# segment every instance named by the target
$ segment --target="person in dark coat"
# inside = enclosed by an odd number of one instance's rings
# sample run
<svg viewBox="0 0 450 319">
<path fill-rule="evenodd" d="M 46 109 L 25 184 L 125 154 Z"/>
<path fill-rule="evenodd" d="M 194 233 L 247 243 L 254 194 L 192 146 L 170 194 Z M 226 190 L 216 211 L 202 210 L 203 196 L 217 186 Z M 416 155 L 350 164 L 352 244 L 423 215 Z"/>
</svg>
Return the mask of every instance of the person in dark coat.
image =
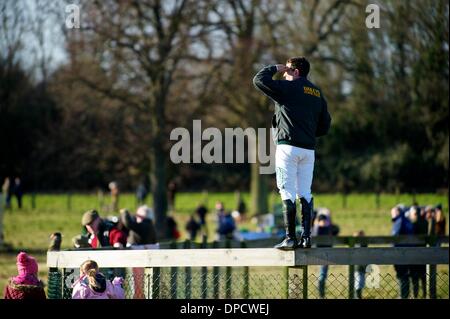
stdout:
<svg viewBox="0 0 450 319">
<path fill-rule="evenodd" d="M 311 188 L 316 157 L 315 153 L 317 138 L 326 135 L 330 129 L 331 119 L 325 97 L 320 88 L 308 80 L 310 65 L 309 61 L 303 56 L 289 58 L 285 64 L 268 65 L 260 70 L 253 79 L 255 87 L 275 102 L 275 110 L 271 123 L 274 140 L 276 139 L 275 166 L 277 186 L 282 199 L 285 230 L 285 239 L 274 248 L 285 250 L 292 250 L 296 248 L 311 248 L 311 218 L 314 208 L 314 202 Z M 297 197 L 301 204 L 301 218 L 302 232 L 299 243 L 296 234 L 296 216 L 297 212 L 296 203 Z M 275 80 L 273 76 L 277 74 L 283 78 Z"/>
<path fill-rule="evenodd" d="M 331 214 L 330 209 L 322 208 L 317 211 L 312 230 L 312 236 L 337 236 L 339 232 L 339 227 L 333 224 L 331 218 Z M 328 265 L 321 265 L 320 268 L 320 272 L 318 280 L 318 289 L 320 298 L 325 298 L 326 281 L 328 276 Z M 331 247 L 331 245 L 317 245 L 317 247 Z"/>
<path fill-rule="evenodd" d="M 413 227 L 410 221 L 405 215 L 405 209 L 402 205 L 398 205 L 391 209 L 392 231 L 392 236 L 403 235 L 413 235 Z M 410 265 L 394 265 L 396 276 L 398 280 L 400 288 L 400 295 L 402 299 L 407 299 L 409 296 L 410 285 L 409 281 L 410 275 Z M 395 247 L 403 247 L 408 246 L 407 244 L 394 244 Z"/>
<path fill-rule="evenodd" d="M 124 225 L 129 231 L 127 240 L 127 244 L 132 246 L 139 245 L 156 244 L 157 242 L 156 231 L 153 222 L 153 212 L 147 205 L 143 205 L 138 208 L 134 217 L 130 215 L 129 211 L 125 209 L 121 209 L 121 220 Z"/>
<path fill-rule="evenodd" d="M 200 229 L 200 223 L 198 223 L 195 219 L 194 215 L 191 215 L 186 225 L 186 230 L 188 231 L 189 235 L 189 239 L 192 241 L 194 241 L 197 235 L 197 233 Z"/>
<path fill-rule="evenodd" d="M 18 208 L 21 209 L 22 207 L 22 198 L 24 191 L 23 192 L 23 187 L 21 181 L 19 177 L 16 177 L 14 181 L 13 190 L 14 194 L 16 197 L 18 205 Z"/>
<path fill-rule="evenodd" d="M 200 228 L 203 235 L 208 235 L 208 230 L 206 220 L 206 216 L 208 212 L 207 208 L 202 204 L 201 204 L 197 207 L 196 212 L 197 216 L 198 214 L 199 220 Z"/>
<path fill-rule="evenodd" d="M 178 226 L 176 221 L 174 217 L 170 215 L 166 217 L 166 238 L 170 239 L 175 240 L 179 239 L 181 235 L 178 229 Z"/>
<path fill-rule="evenodd" d="M 158 248 L 157 243 L 157 239 L 155 227 L 153 222 L 154 216 L 152 209 L 146 205 L 141 205 L 137 210 L 135 216 L 131 216 L 128 210 L 124 209 L 120 211 L 122 223 L 128 230 L 127 246 L 131 246 L 131 249 L 153 249 Z M 133 287 L 133 299 L 141 299 L 145 297 L 143 280 L 140 280 L 145 276 L 143 268 L 132 268 L 133 275 L 131 284 L 130 282 L 130 287 Z"/>
<path fill-rule="evenodd" d="M 421 284 L 422 298 L 426 298 L 426 265 L 411 265 L 409 270 L 413 286 L 413 292 L 414 298 L 418 298 L 418 295 Z M 427 235 L 428 231 L 428 223 L 423 214 L 421 214 L 421 208 L 418 206 L 412 206 L 408 212 L 408 217 L 411 222 L 414 235 Z M 426 244 L 422 245 L 417 245 L 425 248 Z"/>
</svg>

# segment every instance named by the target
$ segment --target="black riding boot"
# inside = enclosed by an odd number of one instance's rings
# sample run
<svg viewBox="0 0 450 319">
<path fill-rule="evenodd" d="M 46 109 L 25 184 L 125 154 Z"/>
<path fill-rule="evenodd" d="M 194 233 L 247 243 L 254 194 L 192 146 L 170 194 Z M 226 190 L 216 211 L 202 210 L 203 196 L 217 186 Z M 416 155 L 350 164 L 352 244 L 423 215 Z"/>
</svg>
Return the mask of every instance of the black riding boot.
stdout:
<svg viewBox="0 0 450 319">
<path fill-rule="evenodd" d="M 294 203 L 290 200 L 283 200 L 283 213 L 286 232 L 286 236 L 285 239 L 274 247 L 275 248 L 283 250 L 292 250 L 296 248 L 298 244 L 295 232 L 295 228 L 296 206 L 295 201 Z"/>
<path fill-rule="evenodd" d="M 312 200 L 308 203 L 303 197 L 299 200 L 301 201 L 302 225 L 303 230 L 299 246 L 301 248 L 310 248 L 311 246 L 311 228 L 313 209 L 313 198 L 310 199 Z"/>
</svg>

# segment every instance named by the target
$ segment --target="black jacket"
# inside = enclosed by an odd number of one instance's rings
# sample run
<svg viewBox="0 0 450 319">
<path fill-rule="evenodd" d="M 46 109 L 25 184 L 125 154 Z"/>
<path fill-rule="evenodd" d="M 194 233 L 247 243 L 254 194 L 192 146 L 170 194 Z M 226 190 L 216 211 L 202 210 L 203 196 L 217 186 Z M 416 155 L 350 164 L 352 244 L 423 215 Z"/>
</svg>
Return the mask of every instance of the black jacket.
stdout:
<svg viewBox="0 0 450 319">
<path fill-rule="evenodd" d="M 275 64 L 264 68 L 257 73 L 253 80 L 254 85 L 266 95 L 275 101 L 275 112 L 272 122 L 272 127 L 277 128 L 276 137 L 277 144 L 286 144 L 303 148 L 314 150 L 316 143 L 316 137 L 326 135 L 330 127 L 331 119 L 327 109 L 327 103 L 320 89 L 304 77 L 301 77 L 293 81 L 281 80 L 273 80 L 272 78 L 277 71 Z"/>
<path fill-rule="evenodd" d="M 134 245 L 155 244 L 157 241 L 155 228 L 151 219 L 146 218 L 142 220 L 139 224 L 134 216 L 133 218 L 129 213 L 130 212 L 125 212 L 121 214 L 121 220 L 125 227 L 129 229 L 128 240 L 127 238 L 128 243 Z"/>
</svg>

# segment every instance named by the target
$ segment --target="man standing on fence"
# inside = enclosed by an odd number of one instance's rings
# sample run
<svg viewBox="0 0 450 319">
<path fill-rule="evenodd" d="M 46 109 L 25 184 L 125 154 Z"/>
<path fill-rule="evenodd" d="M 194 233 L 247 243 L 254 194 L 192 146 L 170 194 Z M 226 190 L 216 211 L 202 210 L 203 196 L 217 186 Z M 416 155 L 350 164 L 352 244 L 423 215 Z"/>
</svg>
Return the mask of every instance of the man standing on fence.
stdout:
<svg viewBox="0 0 450 319">
<path fill-rule="evenodd" d="M 311 247 L 310 231 L 311 227 L 311 218 L 313 210 L 313 200 L 311 192 L 315 154 L 316 137 L 326 135 L 330 127 L 331 118 L 328 112 L 326 101 L 320 89 L 307 79 L 310 68 L 308 60 L 304 56 L 287 59 L 286 65 L 280 64 L 267 66 L 258 72 L 253 80 L 255 86 L 275 102 L 275 113 L 272 119 L 272 126 L 275 130 L 274 138 L 277 145 L 275 158 L 276 162 L 276 175 L 277 183 L 283 203 L 283 212 L 286 231 L 286 238 L 274 248 L 285 250 L 294 249 L 298 246 L 302 248 L 307 248 Z M 295 232 L 296 208 L 296 196 L 300 199 L 302 210 L 302 232 L 300 244 L 298 244 Z M 273 76 L 277 73 L 281 73 L 284 80 L 274 80 Z"/>
</svg>

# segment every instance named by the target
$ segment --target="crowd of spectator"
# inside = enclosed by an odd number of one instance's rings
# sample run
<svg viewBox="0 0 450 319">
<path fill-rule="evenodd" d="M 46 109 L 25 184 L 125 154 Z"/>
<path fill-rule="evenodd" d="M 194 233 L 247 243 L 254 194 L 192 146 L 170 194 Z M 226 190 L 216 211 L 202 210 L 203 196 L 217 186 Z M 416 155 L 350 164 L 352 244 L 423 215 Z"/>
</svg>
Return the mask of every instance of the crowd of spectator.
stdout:
<svg viewBox="0 0 450 319">
<path fill-rule="evenodd" d="M 159 248 L 159 235 L 161 240 L 178 240 L 181 236 L 177 221 L 173 213 L 175 198 L 176 186 L 171 186 L 171 211 L 166 218 L 165 233 L 157 232 L 155 225 L 155 216 L 152 208 L 144 204 L 147 193 L 147 189 L 143 182 L 137 189 L 136 195 L 139 205 L 134 214 L 126 209 L 119 209 L 119 190 L 117 182 L 112 182 L 108 185 L 111 192 L 111 206 L 108 212 L 118 212 L 118 216 L 101 217 L 96 209 L 87 210 L 81 217 L 81 233 L 72 239 L 73 247 L 93 249 L 107 247 L 115 248 L 148 249 Z M 446 220 L 441 204 L 421 206 L 416 203 L 410 206 L 399 204 L 391 209 L 392 236 L 410 235 L 446 236 Z M 81 266 L 80 276 L 73 286 L 73 298 L 90 299 L 123 298 L 122 279 L 118 277 L 111 281 L 98 270 L 98 265 L 93 261 L 87 261 Z M 17 255 L 17 262 L 19 275 L 11 278 L 5 291 L 5 298 L 45 298 L 42 289 L 42 284 L 37 277 L 37 266 L 34 259 L 25 253 Z M 399 288 L 399 298 L 427 298 L 427 265 L 394 265 Z M 226 210 L 223 202 L 217 201 L 214 207 L 214 214 L 211 219 L 215 222 L 216 240 L 239 239 L 238 225 L 243 219 L 246 210 L 245 204 L 239 195 L 239 200 L 236 211 Z M 187 238 L 194 242 L 199 236 L 208 236 L 208 207 L 203 203 L 198 205 L 185 224 Z M 333 221 L 331 211 L 326 208 L 317 208 L 312 217 L 312 236 L 338 236 L 340 231 L 339 226 Z M 355 298 L 362 299 L 368 265 L 355 265 L 354 278 Z M 10 203 L 12 194 L 18 197 L 18 204 L 20 208 L 22 193 L 20 179 L 16 178 L 12 187 L 9 179 L 5 180 L 3 188 L 8 197 L 6 204 Z M 330 268 L 324 264 L 320 268 L 317 285 L 319 298 L 326 298 L 326 284 Z M 62 233 L 56 232 L 50 235 L 49 251 L 57 251 L 61 249 Z M 143 290 L 143 286 L 136 281 L 133 289 L 137 297 Z M 399 242 L 395 247 L 424 246 L 428 244 L 414 245 L 409 243 Z M 365 237 L 364 230 L 359 230 L 352 235 L 356 237 Z M 332 247 L 331 243 L 325 244 L 318 243 L 315 248 Z M 24 284 L 32 287 L 25 293 L 21 290 Z M 134 275 L 142 275 L 140 269 L 133 269 Z M 367 246 L 359 243 L 359 247 Z"/>
<path fill-rule="evenodd" d="M 407 235 L 417 235 L 440 236 L 445 236 L 446 220 L 442 210 L 442 204 L 434 206 L 429 205 L 425 206 L 421 206 L 414 204 L 408 207 L 400 203 L 391 209 L 392 231 L 392 236 Z M 413 298 L 418 298 L 421 291 L 421 298 L 426 298 L 426 282 L 427 272 L 426 265 L 394 265 L 397 279 L 399 284 L 400 296 L 403 300 L 410 297 L 410 286 L 412 285 Z M 420 245 L 413 245 L 406 243 L 401 243 L 393 245 L 397 247 L 420 246 Z M 421 245 L 426 246 L 426 244 Z"/>
</svg>

